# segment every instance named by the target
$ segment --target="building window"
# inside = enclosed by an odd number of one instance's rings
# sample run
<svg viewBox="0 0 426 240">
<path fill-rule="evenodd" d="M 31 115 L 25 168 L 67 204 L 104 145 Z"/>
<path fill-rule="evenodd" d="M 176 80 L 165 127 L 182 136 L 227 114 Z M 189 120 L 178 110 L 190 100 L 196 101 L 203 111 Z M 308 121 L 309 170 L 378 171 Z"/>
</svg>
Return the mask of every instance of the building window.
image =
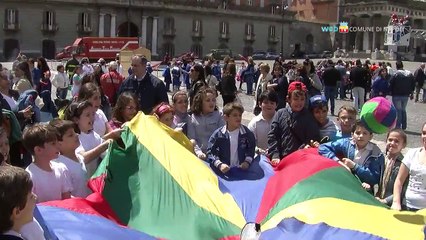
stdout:
<svg viewBox="0 0 426 240">
<path fill-rule="evenodd" d="M 174 28 L 174 18 L 170 17 L 169 17 L 165 19 L 164 24 L 164 29 L 167 30 L 173 30 Z"/>
<path fill-rule="evenodd" d="M 269 25 L 269 34 L 268 34 L 270 38 L 275 38 L 276 36 L 275 29 L 276 31 L 275 26 L 271 25 L 270 27 Z"/>
<path fill-rule="evenodd" d="M 193 23 L 193 32 L 201 33 L 202 31 L 202 24 L 201 20 L 194 20 Z"/>
<path fill-rule="evenodd" d="M 271 14 L 275 15 L 277 13 L 277 9 L 280 7 L 274 5 L 272 6 L 271 7 Z"/>
<path fill-rule="evenodd" d="M 48 26 L 54 26 L 56 24 L 55 13 L 56 12 L 50 11 L 45 11 L 43 17 L 43 24 L 44 24 Z"/>
<path fill-rule="evenodd" d="M 18 19 L 18 10 L 14 9 L 5 9 L 5 23 L 8 24 L 17 24 L 19 22 Z"/>
<path fill-rule="evenodd" d="M 247 0 L 247 5 L 249 6 L 253 6 L 253 0 Z"/>
<path fill-rule="evenodd" d="M 246 24 L 246 35 L 249 36 L 253 36 L 254 34 L 254 28 L 253 24 Z"/>
<path fill-rule="evenodd" d="M 82 27 L 86 28 L 90 28 L 91 26 L 91 18 L 90 13 L 84 12 L 82 14 L 81 12 L 79 19 L 79 23 Z"/>
<path fill-rule="evenodd" d="M 221 22 L 220 25 L 220 32 L 221 34 L 225 34 L 229 33 L 229 27 L 227 22 Z"/>
</svg>

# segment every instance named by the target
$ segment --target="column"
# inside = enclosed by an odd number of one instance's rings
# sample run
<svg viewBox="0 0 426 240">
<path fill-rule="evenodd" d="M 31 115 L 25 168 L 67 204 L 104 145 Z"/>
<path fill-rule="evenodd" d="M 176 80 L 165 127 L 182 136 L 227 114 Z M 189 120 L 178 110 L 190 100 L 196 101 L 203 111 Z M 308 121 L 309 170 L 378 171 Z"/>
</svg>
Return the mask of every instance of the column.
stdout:
<svg viewBox="0 0 426 240">
<path fill-rule="evenodd" d="M 354 52 L 356 49 L 356 52 L 360 51 L 362 47 L 361 44 L 361 32 L 356 32 L 355 35 L 355 41 Z"/>
<path fill-rule="evenodd" d="M 363 35 L 363 42 L 362 51 L 363 49 L 365 51 L 370 50 L 370 42 L 369 33 L 371 32 L 366 32 L 368 31 L 362 33 Z"/>
<path fill-rule="evenodd" d="M 341 47 L 342 49 L 346 49 L 346 51 L 349 51 L 349 47 L 346 45 L 348 45 L 347 43 L 349 40 L 348 32 L 347 34 L 343 34 L 341 42 Z"/>
<path fill-rule="evenodd" d="M 99 33 L 98 32 L 99 37 L 104 37 L 104 18 L 105 14 L 104 13 L 100 13 L 99 18 L 99 27 L 98 31 Z"/>
<path fill-rule="evenodd" d="M 376 41 L 376 36 L 377 34 L 375 30 L 372 35 L 373 35 L 372 40 L 372 49 L 371 47 L 372 52 L 374 52 L 376 48 L 376 44 L 377 46 Z"/>
<path fill-rule="evenodd" d="M 111 14 L 111 21 L 110 36 L 112 37 L 116 37 L 116 14 Z"/>
<path fill-rule="evenodd" d="M 141 45 L 144 47 L 146 47 L 147 37 L 147 16 L 142 16 L 142 27 L 141 36 L 142 40 Z"/>
<path fill-rule="evenodd" d="M 152 36 L 152 48 L 151 52 L 154 56 L 158 55 L 157 50 L 157 40 L 158 24 L 158 17 L 153 17 L 153 21 Z"/>
</svg>

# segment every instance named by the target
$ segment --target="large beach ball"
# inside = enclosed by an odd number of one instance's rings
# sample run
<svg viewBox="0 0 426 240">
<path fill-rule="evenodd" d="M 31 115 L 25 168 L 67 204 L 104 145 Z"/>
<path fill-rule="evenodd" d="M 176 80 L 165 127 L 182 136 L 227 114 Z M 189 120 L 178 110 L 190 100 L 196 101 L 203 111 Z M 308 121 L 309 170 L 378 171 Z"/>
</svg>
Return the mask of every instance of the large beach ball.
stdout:
<svg viewBox="0 0 426 240">
<path fill-rule="evenodd" d="M 385 98 L 381 97 L 375 97 L 366 102 L 363 106 L 361 112 L 360 118 L 365 124 L 370 131 L 377 134 L 382 134 L 387 132 L 391 129 L 395 127 L 397 118 L 397 113 L 396 109 L 390 101 Z"/>
</svg>

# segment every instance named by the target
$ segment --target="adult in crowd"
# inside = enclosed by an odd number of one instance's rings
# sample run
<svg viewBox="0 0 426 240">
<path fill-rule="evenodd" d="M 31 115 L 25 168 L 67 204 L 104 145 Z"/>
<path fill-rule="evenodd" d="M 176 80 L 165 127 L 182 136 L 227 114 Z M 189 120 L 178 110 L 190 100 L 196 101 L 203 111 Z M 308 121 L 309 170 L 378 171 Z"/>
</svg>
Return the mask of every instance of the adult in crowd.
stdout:
<svg viewBox="0 0 426 240">
<path fill-rule="evenodd" d="M 40 95 L 42 91 L 48 90 L 50 93 L 51 91 L 51 85 L 52 87 L 51 80 L 50 81 L 51 74 L 50 69 L 45 58 L 41 57 L 37 59 L 39 70 L 40 68 L 41 73 L 40 84 L 38 88 L 37 89 Z"/>
<path fill-rule="evenodd" d="M 321 94 L 322 87 L 323 87 L 320 79 L 315 70 L 315 67 L 312 60 L 306 59 L 303 63 L 303 68 L 299 70 L 299 75 L 300 73 L 301 80 L 305 85 L 306 86 L 308 95 L 307 100 L 312 96 L 319 95 Z"/>
<path fill-rule="evenodd" d="M 166 89 L 164 83 L 159 79 L 153 75 L 147 73 L 146 68 L 146 64 L 148 61 L 145 56 L 140 56 L 136 55 L 131 58 L 131 66 L 133 74 L 128 77 L 121 85 L 118 91 L 118 95 L 124 92 L 129 91 L 133 93 L 137 96 L 139 102 L 139 106 L 142 111 L 146 114 L 150 114 L 154 106 L 162 102 L 169 102 Z"/>
<path fill-rule="evenodd" d="M 255 90 L 255 103 L 256 103 L 260 96 L 262 92 L 266 91 L 267 89 L 268 84 L 273 78 L 272 74 L 270 72 L 270 68 L 269 64 L 263 63 L 259 66 L 259 69 L 260 73 L 257 81 L 258 83 Z"/>
<path fill-rule="evenodd" d="M 255 73 L 254 62 L 252 57 L 248 57 L 248 63 L 247 67 L 242 73 L 242 80 L 246 83 L 247 87 L 247 95 L 252 95 L 253 91 L 253 84 L 255 80 Z"/>
<path fill-rule="evenodd" d="M 401 128 L 405 130 L 407 127 L 407 116 L 406 109 L 408 102 L 409 98 L 413 99 L 413 93 L 415 89 L 415 80 L 413 76 L 410 71 L 404 69 L 402 61 L 396 61 L 396 71 L 394 75 L 390 78 L 389 85 L 390 94 L 392 97 L 392 101 L 397 111 L 397 123 L 396 127 Z"/>
<path fill-rule="evenodd" d="M 416 70 L 414 74 L 415 82 L 415 102 L 418 102 L 419 98 L 419 94 L 423 86 L 425 81 L 425 76 L 426 78 L 424 71 L 425 67 L 425 63 L 421 63 L 420 67 Z M 423 96 L 425 93 L 424 92 L 423 90 Z"/>
<path fill-rule="evenodd" d="M 84 58 L 81 60 L 82 70 L 82 76 L 89 75 L 93 73 L 94 73 L 94 69 L 92 65 L 90 63 L 88 58 Z"/>
<path fill-rule="evenodd" d="M 30 69 L 30 70 L 32 77 L 32 82 L 35 87 L 35 89 L 38 89 L 41 77 L 41 72 L 40 67 L 37 62 L 37 66 L 35 66 L 35 62 L 36 62 L 33 58 L 30 58 L 28 61 Z"/>
<path fill-rule="evenodd" d="M 350 71 L 350 75 L 349 78 L 352 83 L 352 91 L 354 99 L 354 106 L 357 111 L 360 111 L 364 103 L 365 97 L 365 89 L 367 88 L 367 84 L 369 75 L 367 69 L 362 66 L 361 60 L 357 59 L 355 64 L 356 66 Z"/>
<path fill-rule="evenodd" d="M 65 67 L 65 71 L 67 72 L 68 76 L 71 81 L 71 85 L 72 83 L 72 79 L 75 72 L 75 68 L 81 63 L 76 59 L 76 55 L 74 52 L 72 55 L 72 58 L 66 62 Z"/>
<path fill-rule="evenodd" d="M 103 92 L 108 98 L 111 105 L 115 105 L 117 98 L 118 95 L 116 95 L 121 85 L 125 78 L 117 71 L 118 65 L 115 61 L 111 61 L 108 66 L 109 72 L 103 74 L 100 79 L 100 85 Z"/>
<path fill-rule="evenodd" d="M 235 80 L 236 72 L 236 67 L 234 63 L 228 63 L 224 73 L 223 73 L 220 90 L 222 96 L 223 102 L 223 106 L 224 106 L 228 103 L 232 102 L 236 99 L 237 89 Z"/>
<path fill-rule="evenodd" d="M 329 101 L 330 103 L 330 109 L 331 115 L 333 115 L 334 117 L 335 111 L 334 113 L 335 107 L 335 98 L 337 95 L 337 82 L 342 79 L 341 78 L 341 74 L 338 69 L 337 70 L 334 66 L 332 59 L 328 60 L 327 66 L 324 71 L 322 75 L 322 77 L 324 84 L 324 94 L 328 104 Z"/>
<path fill-rule="evenodd" d="M 340 79 L 339 90 L 340 99 L 343 100 L 346 98 L 346 81 L 347 71 L 346 67 L 344 63 L 340 58 L 337 62 L 337 65 L 334 67 L 339 71 L 340 75 Z"/>
<path fill-rule="evenodd" d="M 18 63 L 15 69 L 15 76 L 18 80 L 14 84 L 12 88 L 12 89 L 16 91 L 21 95 L 24 91 L 32 89 L 33 87 L 31 80 L 31 74 L 29 70 L 29 66 L 27 62 L 26 61 Z"/>
<path fill-rule="evenodd" d="M 205 78 L 207 85 L 211 88 L 216 89 L 217 86 L 219 82 L 217 78 L 213 74 L 211 66 L 207 65 L 204 67 L 205 71 Z"/>
<path fill-rule="evenodd" d="M 65 73 L 65 69 L 63 65 L 61 64 L 57 66 L 57 73 L 55 76 L 52 81 L 52 85 L 56 87 L 56 94 L 57 98 L 64 99 L 66 99 L 68 91 L 69 83 L 69 78 L 67 74 Z"/>
<path fill-rule="evenodd" d="M 194 64 L 189 70 L 190 85 L 189 92 L 189 99 L 190 105 L 192 105 L 194 97 L 198 92 L 201 88 L 207 86 L 204 75 L 204 70 L 203 66 L 199 64 Z"/>
<path fill-rule="evenodd" d="M 276 110 L 278 110 L 285 107 L 286 105 L 286 101 L 288 88 L 289 84 L 287 78 L 284 74 L 284 70 L 281 64 L 274 64 L 273 75 L 273 79 L 268 83 L 267 88 L 268 90 L 276 93 L 277 97 L 277 105 Z"/>
<path fill-rule="evenodd" d="M 389 89 L 389 85 L 388 78 L 387 69 L 385 68 L 378 68 L 380 69 L 376 78 L 373 80 L 372 87 L 371 97 L 378 97 L 376 96 L 386 97 L 388 93 Z"/>
</svg>

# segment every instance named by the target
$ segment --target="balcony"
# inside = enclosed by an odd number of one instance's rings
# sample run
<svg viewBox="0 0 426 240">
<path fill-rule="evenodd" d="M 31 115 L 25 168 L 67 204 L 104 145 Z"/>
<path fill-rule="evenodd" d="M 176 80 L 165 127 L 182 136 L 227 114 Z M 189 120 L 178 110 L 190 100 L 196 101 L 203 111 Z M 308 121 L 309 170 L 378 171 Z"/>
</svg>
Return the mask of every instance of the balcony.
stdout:
<svg viewBox="0 0 426 240">
<path fill-rule="evenodd" d="M 173 37 L 171 38 L 175 37 L 176 33 L 176 32 L 175 28 L 170 28 L 166 29 L 163 29 L 163 36 L 166 37 Z"/>
<path fill-rule="evenodd" d="M 45 23 L 41 25 L 41 31 L 47 33 L 53 33 L 59 30 L 59 26 L 56 24 L 45 24 Z"/>
<path fill-rule="evenodd" d="M 195 38 L 202 38 L 203 36 L 202 32 L 200 31 L 193 31 L 192 33 L 192 37 Z"/>
<path fill-rule="evenodd" d="M 4 23 L 3 26 L 3 30 L 6 31 L 17 31 L 21 28 L 20 27 L 19 23 Z"/>
<path fill-rule="evenodd" d="M 275 36 L 269 36 L 268 39 L 268 43 L 273 44 L 275 44 L 279 42 L 279 38 Z"/>
<path fill-rule="evenodd" d="M 92 31 L 92 30 L 91 26 L 86 26 L 79 24 L 77 26 L 77 31 L 80 33 L 91 33 Z"/>
<path fill-rule="evenodd" d="M 253 34 L 249 34 L 245 35 L 244 40 L 248 42 L 254 42 L 255 40 L 255 34 L 251 33 Z"/>
<path fill-rule="evenodd" d="M 230 39 L 230 34 L 228 33 L 220 33 L 219 35 L 219 39 L 222 40 L 226 40 L 226 41 Z"/>
</svg>

